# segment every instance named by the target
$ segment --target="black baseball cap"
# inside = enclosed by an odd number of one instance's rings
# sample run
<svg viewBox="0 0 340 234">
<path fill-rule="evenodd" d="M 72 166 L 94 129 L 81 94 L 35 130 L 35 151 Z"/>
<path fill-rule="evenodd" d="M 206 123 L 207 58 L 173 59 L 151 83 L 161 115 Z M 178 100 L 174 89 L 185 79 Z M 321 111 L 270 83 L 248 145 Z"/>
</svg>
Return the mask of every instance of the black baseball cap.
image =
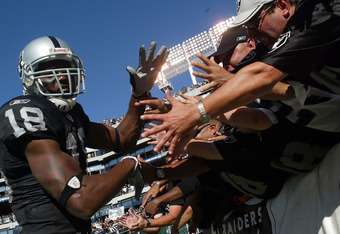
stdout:
<svg viewBox="0 0 340 234">
<path fill-rule="evenodd" d="M 212 56 L 216 57 L 225 53 L 229 51 L 234 48 L 240 43 L 246 42 L 248 39 L 248 33 L 246 28 L 241 26 L 241 27 L 230 28 L 225 31 L 222 35 L 221 43 L 218 47 L 216 52 L 209 56 L 210 57 Z"/>
</svg>

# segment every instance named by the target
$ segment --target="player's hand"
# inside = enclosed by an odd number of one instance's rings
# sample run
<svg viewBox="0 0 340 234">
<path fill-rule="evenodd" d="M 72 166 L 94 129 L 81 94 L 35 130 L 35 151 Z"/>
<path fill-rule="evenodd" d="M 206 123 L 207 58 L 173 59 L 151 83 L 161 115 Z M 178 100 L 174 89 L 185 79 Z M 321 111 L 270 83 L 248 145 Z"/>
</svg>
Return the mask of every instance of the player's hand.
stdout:
<svg viewBox="0 0 340 234">
<path fill-rule="evenodd" d="M 163 123 L 154 127 L 142 133 L 141 137 L 148 137 L 148 136 L 159 132 L 166 131 L 165 135 L 161 138 L 157 145 L 154 147 L 154 151 L 158 152 L 163 146 L 166 142 L 170 140 L 169 156 L 179 154 L 182 150 L 185 145 L 191 138 L 194 134 L 193 133 L 197 129 L 200 119 L 200 115 L 196 103 L 184 103 L 175 99 L 168 90 L 166 94 L 168 100 L 172 106 L 172 110 L 165 114 L 148 114 L 140 116 L 144 120 L 154 120 Z"/>
<path fill-rule="evenodd" d="M 156 46 L 156 42 L 151 42 L 147 56 L 146 57 L 146 52 L 144 44 L 140 47 L 139 56 L 139 65 L 137 70 L 129 66 L 126 68 L 130 75 L 130 82 L 132 86 L 132 94 L 136 97 L 140 96 L 144 93 L 151 90 L 157 78 L 159 73 L 169 54 L 169 52 L 165 46 L 162 46 L 154 59 L 154 54 Z"/>
<path fill-rule="evenodd" d="M 234 75 L 226 70 L 226 69 L 220 66 L 215 62 L 214 57 L 211 57 L 210 61 L 208 58 L 203 55 L 199 53 L 199 54 L 196 55 L 204 62 L 204 64 L 197 62 L 192 62 L 192 65 L 206 72 L 207 73 L 202 73 L 194 71 L 192 74 L 197 77 L 199 77 L 205 79 L 209 81 L 209 84 L 201 89 L 202 92 L 206 91 L 210 89 L 216 89 L 220 87 L 226 82 L 231 79 Z"/>
</svg>

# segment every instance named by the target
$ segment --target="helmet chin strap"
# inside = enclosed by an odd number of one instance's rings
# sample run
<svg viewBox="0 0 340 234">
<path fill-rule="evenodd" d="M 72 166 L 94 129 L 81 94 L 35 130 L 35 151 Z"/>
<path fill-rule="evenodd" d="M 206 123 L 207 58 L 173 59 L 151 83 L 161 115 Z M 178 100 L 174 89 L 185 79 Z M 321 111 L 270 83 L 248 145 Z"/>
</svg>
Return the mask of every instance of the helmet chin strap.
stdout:
<svg viewBox="0 0 340 234">
<path fill-rule="evenodd" d="M 66 112 L 70 111 L 75 106 L 76 102 L 76 97 L 70 98 L 65 99 L 67 98 L 55 97 L 51 96 L 46 98 L 48 99 L 48 100 L 54 103 L 59 110 L 59 111 Z"/>
</svg>

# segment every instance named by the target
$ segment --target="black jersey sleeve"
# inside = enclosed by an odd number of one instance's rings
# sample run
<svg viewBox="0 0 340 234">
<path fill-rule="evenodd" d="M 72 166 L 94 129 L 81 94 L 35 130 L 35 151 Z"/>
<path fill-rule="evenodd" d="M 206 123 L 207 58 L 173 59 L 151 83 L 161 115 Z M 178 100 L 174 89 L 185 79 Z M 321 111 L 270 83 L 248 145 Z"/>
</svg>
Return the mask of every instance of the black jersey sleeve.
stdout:
<svg viewBox="0 0 340 234">
<path fill-rule="evenodd" d="M 58 141 L 60 137 L 60 131 L 63 127 L 60 118 L 60 113 L 53 103 L 43 98 L 36 96 L 22 96 L 13 99 L 1 107 L 0 112 L 0 116 L 1 120 L 0 125 L 1 132 L 0 133 L 0 140 L 5 143 L 8 150 L 17 152 L 23 149 L 24 144 L 35 139 L 52 139 Z"/>
<path fill-rule="evenodd" d="M 79 122 L 80 120 L 80 124 L 83 128 L 86 136 L 87 132 L 88 133 L 90 125 L 90 121 L 88 116 L 85 113 L 82 106 L 78 103 L 76 103 L 76 104 L 72 110 L 71 109 L 70 114 L 74 117 L 72 118 L 78 119 Z"/>
<path fill-rule="evenodd" d="M 282 71 L 291 75 L 295 79 L 308 84 L 311 72 L 321 70 L 324 66 L 328 66 L 340 68 L 338 56 L 340 46 L 340 11 L 339 0 L 326 1 L 306 0 L 300 0 L 297 4 L 295 13 L 289 21 L 285 30 L 280 37 L 269 53 L 262 57 L 260 61 L 273 66 Z"/>
<path fill-rule="evenodd" d="M 194 192 L 198 187 L 200 184 L 200 182 L 198 178 L 196 177 L 190 177 L 192 178 L 187 178 L 176 184 L 176 185 L 182 192 L 184 196 L 183 196 L 184 198 L 188 196 Z"/>
</svg>

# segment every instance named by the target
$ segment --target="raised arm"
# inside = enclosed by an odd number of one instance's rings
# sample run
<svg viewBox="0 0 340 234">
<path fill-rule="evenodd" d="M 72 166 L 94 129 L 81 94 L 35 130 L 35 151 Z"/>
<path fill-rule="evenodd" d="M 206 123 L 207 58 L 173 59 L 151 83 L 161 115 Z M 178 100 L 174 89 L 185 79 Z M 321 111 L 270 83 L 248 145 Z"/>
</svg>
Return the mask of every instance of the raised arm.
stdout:
<svg viewBox="0 0 340 234">
<path fill-rule="evenodd" d="M 129 152 L 134 148 L 136 143 L 139 138 L 141 130 L 143 126 L 143 121 L 139 118 L 144 112 L 144 105 L 135 105 L 140 101 L 150 97 L 149 91 L 151 90 L 157 78 L 159 73 L 167 58 L 169 53 L 166 47 L 162 46 L 154 59 L 154 54 L 156 46 L 156 42 L 151 42 L 147 56 L 144 44 L 140 47 L 139 56 L 139 65 L 136 70 L 128 65 L 127 69 L 130 75 L 130 82 L 132 87 L 131 91 L 132 95 L 129 104 L 127 113 L 122 121 L 116 129 L 107 125 L 95 123 L 91 123 L 89 134 L 87 134 L 86 145 L 93 148 L 109 149 L 118 152 Z"/>
<path fill-rule="evenodd" d="M 143 126 L 144 121 L 139 118 L 144 112 L 144 106 L 136 106 L 135 103 L 138 99 L 131 95 L 131 97 L 128 110 L 126 115 L 120 124 L 115 128 L 105 124 L 101 123 L 97 123 L 91 122 L 90 128 L 88 133 L 86 137 L 85 145 L 92 148 L 105 149 L 112 150 L 116 152 L 131 152 L 134 148 L 139 137 Z"/>
<path fill-rule="evenodd" d="M 257 98 L 262 96 L 272 89 L 276 83 L 287 75 L 276 68 L 260 62 L 256 62 L 245 67 L 235 74 L 236 75 L 222 86 L 203 100 L 203 104 L 205 111 L 209 116 L 214 117 L 240 106 L 245 105 Z M 171 139 L 170 153 L 174 152 L 185 145 L 178 145 L 178 142 L 184 141 L 188 131 L 196 126 L 197 127 L 200 121 L 201 115 L 196 104 L 189 104 L 184 107 L 186 108 L 176 108 L 177 102 L 171 100 L 173 107 L 169 113 L 161 115 L 144 115 L 141 117 L 145 120 L 156 120 L 162 122 L 162 124 L 147 132 L 142 134 L 143 138 L 160 131 L 166 130 L 167 132 L 164 136 L 162 141 L 155 147 L 158 151 L 167 140 Z"/>
</svg>

